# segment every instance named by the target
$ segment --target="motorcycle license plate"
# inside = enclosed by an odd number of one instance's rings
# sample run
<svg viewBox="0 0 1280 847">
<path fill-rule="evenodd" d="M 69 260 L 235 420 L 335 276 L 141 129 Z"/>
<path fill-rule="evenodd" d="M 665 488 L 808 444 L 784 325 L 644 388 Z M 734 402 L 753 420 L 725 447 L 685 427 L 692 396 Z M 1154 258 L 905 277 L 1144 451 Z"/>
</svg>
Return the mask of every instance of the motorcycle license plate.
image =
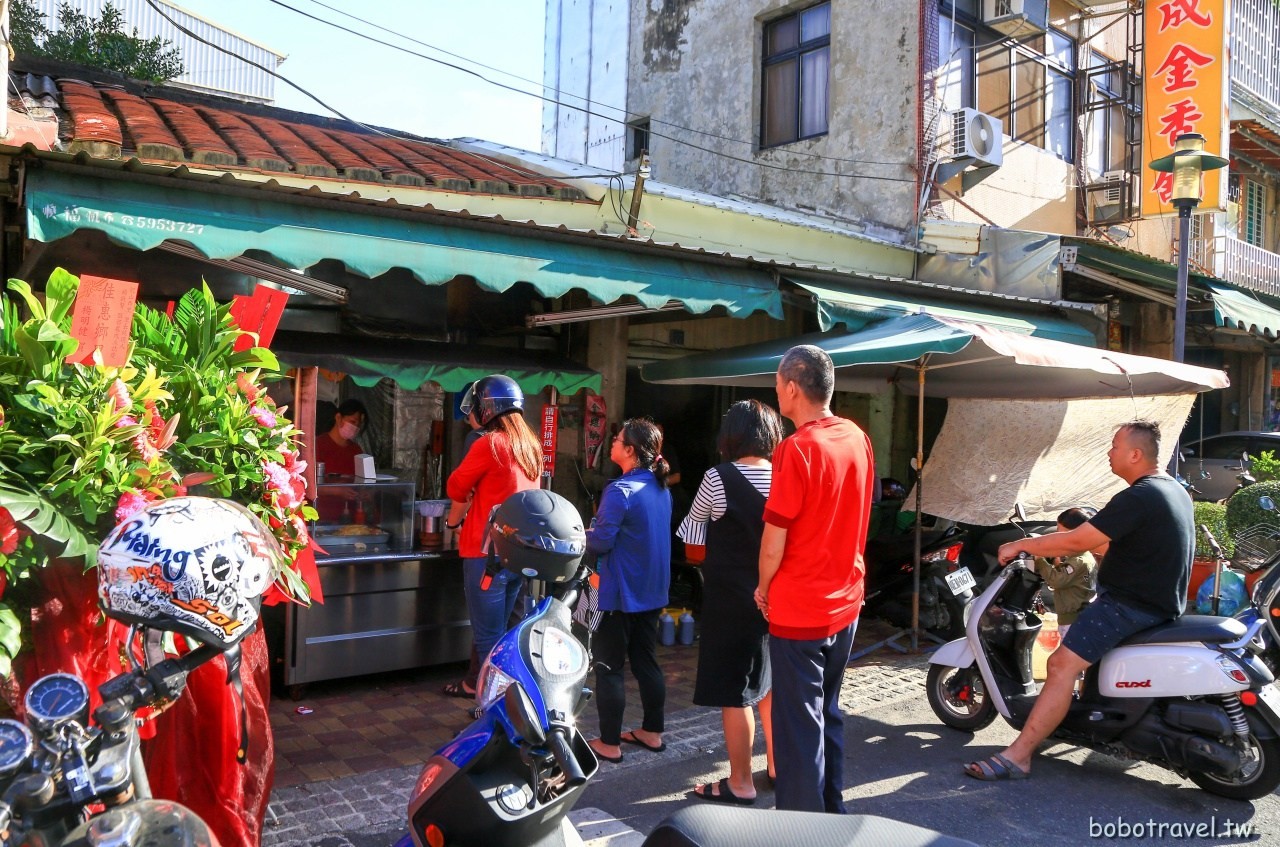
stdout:
<svg viewBox="0 0 1280 847">
<path fill-rule="evenodd" d="M 945 575 L 945 579 L 948 586 L 952 591 L 954 595 L 958 595 L 976 586 L 976 581 L 967 567 L 961 567 L 954 572 Z"/>
<path fill-rule="evenodd" d="M 1262 686 L 1258 690 L 1259 699 L 1272 710 L 1274 714 L 1280 715 L 1280 692 L 1274 684 L 1270 684 Z"/>
</svg>

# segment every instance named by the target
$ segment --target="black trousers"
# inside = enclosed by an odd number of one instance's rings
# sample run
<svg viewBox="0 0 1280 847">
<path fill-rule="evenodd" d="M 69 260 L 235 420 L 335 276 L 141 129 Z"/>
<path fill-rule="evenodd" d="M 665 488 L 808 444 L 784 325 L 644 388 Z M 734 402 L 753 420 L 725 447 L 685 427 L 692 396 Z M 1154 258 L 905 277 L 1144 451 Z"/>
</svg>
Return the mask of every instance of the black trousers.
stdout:
<svg viewBox="0 0 1280 847">
<path fill-rule="evenodd" d="M 592 641 L 593 657 L 596 668 L 596 698 L 601 740 L 608 745 L 619 745 L 626 700 L 623 666 L 629 660 L 632 674 L 638 682 L 643 713 L 642 730 L 658 734 L 664 731 L 665 680 L 656 656 L 658 608 L 650 611 L 631 613 L 616 611 L 606 612 Z"/>
</svg>

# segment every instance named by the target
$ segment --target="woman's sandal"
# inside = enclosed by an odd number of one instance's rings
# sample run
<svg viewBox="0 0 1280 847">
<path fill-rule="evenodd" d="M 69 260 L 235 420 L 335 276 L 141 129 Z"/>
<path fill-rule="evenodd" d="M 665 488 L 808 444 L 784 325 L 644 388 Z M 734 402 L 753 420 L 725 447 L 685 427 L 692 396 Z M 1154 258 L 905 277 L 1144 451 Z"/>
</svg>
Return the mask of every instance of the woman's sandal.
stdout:
<svg viewBox="0 0 1280 847">
<path fill-rule="evenodd" d="M 475 691 L 468 691 L 462 681 L 456 681 L 448 684 L 442 687 L 441 692 L 444 696 L 460 698 L 475 698 Z"/>
<path fill-rule="evenodd" d="M 718 783 L 708 783 L 695 787 L 692 793 L 699 798 L 711 802 L 745 806 L 755 805 L 755 798 L 740 797 L 734 794 L 730 788 L 727 778 L 721 778 Z"/>
</svg>

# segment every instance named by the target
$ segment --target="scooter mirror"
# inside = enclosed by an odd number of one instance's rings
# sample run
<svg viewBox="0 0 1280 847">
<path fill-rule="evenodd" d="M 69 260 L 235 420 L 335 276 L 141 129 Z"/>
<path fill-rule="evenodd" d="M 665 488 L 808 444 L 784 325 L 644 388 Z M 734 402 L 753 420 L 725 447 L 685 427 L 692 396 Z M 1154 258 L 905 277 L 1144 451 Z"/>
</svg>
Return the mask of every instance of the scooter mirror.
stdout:
<svg viewBox="0 0 1280 847">
<path fill-rule="evenodd" d="M 546 735 L 537 716 L 536 710 L 528 694 L 519 683 L 512 683 L 506 690 L 504 697 L 504 710 L 517 735 L 527 743 L 534 746 L 540 746 L 546 743 Z"/>
<path fill-rule="evenodd" d="M 1259 498 L 1258 503 L 1259 507 L 1265 511 L 1271 512 L 1272 511 L 1276 511 L 1276 505 L 1273 499 L 1267 495 L 1263 495 Z"/>
<path fill-rule="evenodd" d="M 1025 508 L 1021 502 L 1017 502 L 1014 507 L 1014 518 L 1019 522 L 1025 522 L 1027 519 Z"/>
</svg>

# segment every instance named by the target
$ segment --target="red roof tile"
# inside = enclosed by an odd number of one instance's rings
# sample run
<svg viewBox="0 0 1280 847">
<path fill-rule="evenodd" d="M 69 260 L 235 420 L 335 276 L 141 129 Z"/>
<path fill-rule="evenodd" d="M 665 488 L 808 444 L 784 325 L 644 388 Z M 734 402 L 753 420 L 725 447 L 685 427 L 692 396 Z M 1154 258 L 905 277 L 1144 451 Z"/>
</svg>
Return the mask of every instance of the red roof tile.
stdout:
<svg viewBox="0 0 1280 847">
<path fill-rule="evenodd" d="M 70 136 L 60 139 L 67 148 L 101 158 L 136 157 L 140 159 L 190 163 L 208 168 L 296 174 L 301 177 L 387 185 L 408 185 L 446 190 L 581 199 L 584 193 L 568 184 L 487 157 L 453 149 L 446 144 L 366 130 L 325 118 L 208 98 L 168 87 L 162 91 L 61 79 L 57 83 Z"/>
</svg>

